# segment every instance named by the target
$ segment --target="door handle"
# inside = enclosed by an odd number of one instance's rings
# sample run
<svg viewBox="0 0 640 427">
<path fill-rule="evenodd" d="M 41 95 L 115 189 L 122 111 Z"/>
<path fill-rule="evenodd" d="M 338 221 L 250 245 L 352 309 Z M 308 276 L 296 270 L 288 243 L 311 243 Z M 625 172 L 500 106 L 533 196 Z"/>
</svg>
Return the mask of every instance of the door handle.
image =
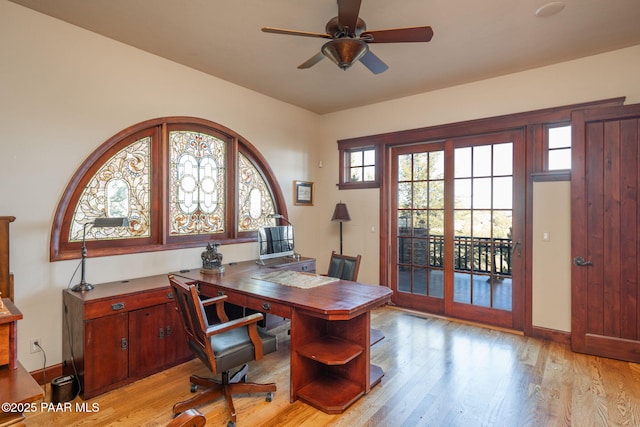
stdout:
<svg viewBox="0 0 640 427">
<path fill-rule="evenodd" d="M 594 262 L 585 260 L 583 257 L 575 257 L 573 261 L 575 265 L 580 267 L 593 265 L 593 263 Z"/>
</svg>

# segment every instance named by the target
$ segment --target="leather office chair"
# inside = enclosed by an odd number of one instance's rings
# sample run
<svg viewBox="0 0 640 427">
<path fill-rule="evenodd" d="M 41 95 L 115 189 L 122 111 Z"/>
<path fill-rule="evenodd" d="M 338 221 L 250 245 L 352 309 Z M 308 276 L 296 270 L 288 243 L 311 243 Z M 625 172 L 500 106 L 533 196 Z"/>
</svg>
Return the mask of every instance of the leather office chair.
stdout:
<svg viewBox="0 0 640 427">
<path fill-rule="evenodd" d="M 177 403 L 173 406 L 173 413 L 179 414 L 186 410 L 209 402 L 223 395 L 232 416 L 227 427 L 234 427 L 236 422 L 236 413 L 232 399 L 232 394 L 241 394 L 263 392 L 267 393 L 267 401 L 271 401 L 272 393 L 276 391 L 275 383 L 263 384 L 247 383 L 246 378 L 248 367 L 247 362 L 261 359 L 263 355 L 277 350 L 277 337 L 258 330 L 257 323 L 263 316 L 257 313 L 241 318 L 229 321 L 224 310 L 224 300 L 228 297 L 224 296 L 201 300 L 195 284 L 186 283 L 170 274 L 169 279 L 178 310 L 181 316 L 190 348 L 214 374 L 221 374 L 221 381 L 192 375 L 190 379 L 192 392 L 196 392 L 199 386 L 205 388 L 199 394 L 185 401 Z M 204 307 L 215 305 L 218 323 L 210 324 L 206 317 Z M 239 366 L 243 367 L 231 376 L 230 370 Z"/>
<path fill-rule="evenodd" d="M 328 276 L 343 279 L 341 280 L 357 281 L 358 273 L 361 259 L 361 255 L 353 256 L 338 254 L 333 250 L 330 258 Z"/>
</svg>

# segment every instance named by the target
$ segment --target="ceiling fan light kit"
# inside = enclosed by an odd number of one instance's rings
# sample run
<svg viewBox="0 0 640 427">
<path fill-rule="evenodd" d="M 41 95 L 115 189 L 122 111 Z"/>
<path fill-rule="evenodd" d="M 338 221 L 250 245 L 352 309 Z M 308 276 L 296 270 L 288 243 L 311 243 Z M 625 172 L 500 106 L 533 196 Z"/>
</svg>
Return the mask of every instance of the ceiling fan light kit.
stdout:
<svg viewBox="0 0 640 427">
<path fill-rule="evenodd" d="M 369 49 L 368 43 L 394 43 L 417 42 L 429 42 L 434 34 L 430 26 L 388 29 L 367 31 L 365 22 L 358 16 L 362 0 L 337 0 L 338 6 L 338 16 L 331 19 L 325 26 L 326 33 L 318 33 L 267 27 L 262 28 L 262 32 L 280 34 L 330 39 L 330 41 L 324 44 L 319 52 L 297 67 L 301 69 L 310 68 L 325 57 L 329 58 L 341 68 L 345 70 L 352 66 L 358 60 L 375 75 L 387 70 L 388 66 Z"/>
<path fill-rule="evenodd" d="M 322 53 L 331 60 L 343 70 L 345 70 L 352 66 L 355 62 L 361 59 L 369 50 L 368 44 L 361 40 L 357 39 L 344 38 L 330 41 L 323 45 L 321 49 Z"/>
</svg>

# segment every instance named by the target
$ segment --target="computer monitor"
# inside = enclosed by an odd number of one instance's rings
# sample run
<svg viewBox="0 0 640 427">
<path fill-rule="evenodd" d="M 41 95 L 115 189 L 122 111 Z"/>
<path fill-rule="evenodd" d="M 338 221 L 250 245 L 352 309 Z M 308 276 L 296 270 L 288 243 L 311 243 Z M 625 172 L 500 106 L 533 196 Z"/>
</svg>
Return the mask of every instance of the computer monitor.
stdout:
<svg viewBox="0 0 640 427">
<path fill-rule="evenodd" d="M 294 240 L 293 227 L 290 225 L 286 225 L 282 226 L 277 226 L 263 227 L 258 230 L 259 256 L 260 260 L 294 255 Z"/>
</svg>

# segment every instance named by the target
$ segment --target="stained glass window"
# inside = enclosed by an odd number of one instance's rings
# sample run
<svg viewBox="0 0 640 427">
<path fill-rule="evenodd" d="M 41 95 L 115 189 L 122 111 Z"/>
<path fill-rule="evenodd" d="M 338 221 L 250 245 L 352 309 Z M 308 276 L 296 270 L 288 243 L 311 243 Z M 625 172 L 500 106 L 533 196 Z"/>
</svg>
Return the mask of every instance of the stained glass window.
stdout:
<svg viewBox="0 0 640 427">
<path fill-rule="evenodd" d="M 262 226 L 275 225 L 276 220 L 269 217 L 276 213 L 286 215 L 286 203 L 278 183 L 266 161 L 255 147 L 230 129 L 204 119 L 175 116 L 148 120 L 128 127 L 103 143 L 85 160 L 71 180 L 61 199 L 55 214 L 50 245 L 51 260 L 80 258 L 80 244 L 85 230 L 90 256 L 131 253 L 204 246 L 214 240 L 222 244 L 248 242 L 256 238 L 256 230 Z M 129 227 L 94 227 L 90 225 L 95 218 L 127 217 Z"/>
<path fill-rule="evenodd" d="M 260 227 L 264 226 L 275 225 L 275 220 L 267 216 L 275 213 L 275 206 L 273 198 L 265 181 L 259 171 L 247 157 L 240 153 L 238 159 L 238 232 L 257 230 Z"/>
<path fill-rule="evenodd" d="M 149 187 L 151 171 L 150 156 L 151 138 L 145 137 L 122 149 L 109 159 L 95 174 L 91 179 L 81 195 L 70 226 L 69 241 L 82 241 L 84 224 L 91 222 L 99 217 L 127 217 L 129 221 L 129 227 L 118 227 L 98 228 L 86 227 L 86 240 L 148 237 L 150 233 L 150 200 Z"/>
<path fill-rule="evenodd" d="M 169 205 L 170 235 L 191 235 L 207 233 L 223 233 L 225 229 L 225 174 L 226 142 L 216 137 L 202 133 L 187 131 L 174 131 L 169 133 L 170 165 L 170 200 Z"/>
</svg>

